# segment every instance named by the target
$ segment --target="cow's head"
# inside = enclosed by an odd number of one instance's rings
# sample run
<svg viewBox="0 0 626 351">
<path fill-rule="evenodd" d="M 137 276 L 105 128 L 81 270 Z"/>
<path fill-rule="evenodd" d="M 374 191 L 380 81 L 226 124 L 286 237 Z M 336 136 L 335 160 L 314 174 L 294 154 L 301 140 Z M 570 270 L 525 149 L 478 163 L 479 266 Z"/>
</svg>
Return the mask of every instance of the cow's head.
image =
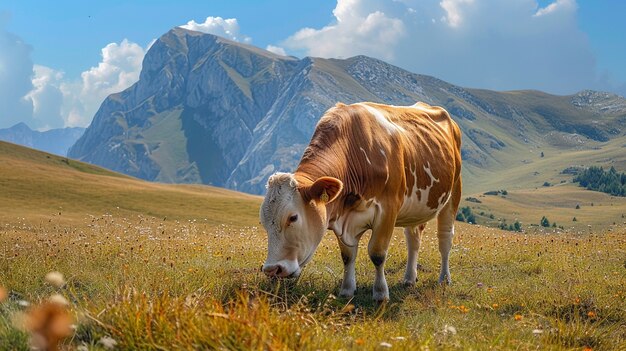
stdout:
<svg viewBox="0 0 626 351">
<path fill-rule="evenodd" d="M 276 173 L 269 178 L 267 186 L 267 194 L 260 210 L 260 220 L 268 235 L 268 255 L 262 269 L 265 274 L 269 276 L 287 277 L 299 275 L 303 266 L 310 260 L 322 239 L 328 225 L 326 210 L 326 205 L 334 200 L 342 189 L 343 185 L 340 180 L 330 177 L 321 177 L 311 184 L 307 185 L 298 184 L 293 174 L 287 173 Z"/>
</svg>

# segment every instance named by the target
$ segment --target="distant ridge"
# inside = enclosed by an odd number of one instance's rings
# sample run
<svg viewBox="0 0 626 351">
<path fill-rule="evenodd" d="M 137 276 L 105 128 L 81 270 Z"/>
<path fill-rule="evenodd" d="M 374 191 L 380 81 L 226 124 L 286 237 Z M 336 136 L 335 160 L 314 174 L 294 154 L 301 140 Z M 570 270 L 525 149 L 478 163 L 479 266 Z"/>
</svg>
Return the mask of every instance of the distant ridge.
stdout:
<svg viewBox="0 0 626 351">
<path fill-rule="evenodd" d="M 33 148 L 62 156 L 66 156 L 68 150 L 84 132 L 85 128 L 65 128 L 53 129 L 43 132 L 35 131 L 29 128 L 25 123 L 21 122 L 9 128 L 0 129 L 0 140 L 9 142 Z"/>
<path fill-rule="evenodd" d="M 501 92 L 463 88 L 432 77 L 412 73 L 382 61 L 365 56 L 357 56 L 346 59 L 298 58 L 277 55 L 268 51 L 208 34 L 174 28 L 157 40 L 145 56 L 139 81 L 124 91 L 110 96 L 104 101 L 86 132 L 70 150 L 69 156 L 144 179 L 180 183 L 204 183 L 259 194 L 264 192 L 266 179 L 273 172 L 294 170 L 318 120 L 326 109 L 338 102 L 351 103 L 367 100 L 405 106 L 420 101 L 445 107 L 462 128 L 464 135 L 463 143 L 464 171 L 468 176 L 466 183 L 471 190 L 481 191 L 485 179 L 504 169 L 511 169 L 527 163 L 544 149 L 552 158 L 561 150 L 586 150 L 613 139 L 623 137 L 626 124 L 626 99 L 613 94 L 585 91 L 570 96 L 557 96 L 537 91 L 517 91 Z M 512 177 L 511 184 L 519 184 Z"/>
</svg>

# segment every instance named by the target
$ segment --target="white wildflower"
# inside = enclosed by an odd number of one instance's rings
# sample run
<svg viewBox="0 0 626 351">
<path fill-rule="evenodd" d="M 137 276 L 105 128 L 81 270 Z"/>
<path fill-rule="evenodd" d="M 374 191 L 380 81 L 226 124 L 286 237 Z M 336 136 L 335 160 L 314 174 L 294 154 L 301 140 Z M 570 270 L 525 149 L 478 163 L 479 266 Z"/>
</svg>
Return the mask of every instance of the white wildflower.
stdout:
<svg viewBox="0 0 626 351">
<path fill-rule="evenodd" d="M 102 337 L 99 341 L 100 344 L 102 344 L 104 348 L 109 349 L 109 350 L 114 349 L 117 344 L 117 341 L 114 339 L 108 336 L 104 336 L 106 337 Z"/>
<path fill-rule="evenodd" d="M 444 332 L 449 333 L 453 335 L 456 335 L 457 333 L 457 329 L 453 326 L 451 326 L 445 325 L 444 330 Z"/>
<path fill-rule="evenodd" d="M 62 295 L 60 294 L 55 294 L 51 296 L 48 299 L 50 302 L 58 304 L 64 306 L 68 306 L 69 304 L 68 300 Z"/>
<path fill-rule="evenodd" d="M 60 288 L 64 285 L 65 285 L 64 277 L 62 273 L 55 271 L 53 272 L 49 272 L 45 277 L 45 281 L 55 287 Z"/>
</svg>

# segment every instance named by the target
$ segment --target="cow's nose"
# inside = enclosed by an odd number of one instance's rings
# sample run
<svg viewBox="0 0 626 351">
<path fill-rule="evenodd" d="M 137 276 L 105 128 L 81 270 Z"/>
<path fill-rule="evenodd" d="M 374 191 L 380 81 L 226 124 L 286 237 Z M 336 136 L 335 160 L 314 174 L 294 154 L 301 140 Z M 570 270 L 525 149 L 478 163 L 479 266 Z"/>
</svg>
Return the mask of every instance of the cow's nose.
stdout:
<svg viewBox="0 0 626 351">
<path fill-rule="evenodd" d="M 284 268 L 279 264 L 275 265 L 267 266 L 263 267 L 263 272 L 269 277 L 277 276 L 281 276 L 281 273 L 284 272 Z"/>
</svg>

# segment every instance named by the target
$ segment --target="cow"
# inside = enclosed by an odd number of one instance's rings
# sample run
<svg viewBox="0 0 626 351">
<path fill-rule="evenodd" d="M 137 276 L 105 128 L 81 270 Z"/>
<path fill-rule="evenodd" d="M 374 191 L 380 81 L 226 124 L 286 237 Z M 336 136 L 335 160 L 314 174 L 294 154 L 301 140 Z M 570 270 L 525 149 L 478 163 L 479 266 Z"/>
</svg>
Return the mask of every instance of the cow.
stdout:
<svg viewBox="0 0 626 351">
<path fill-rule="evenodd" d="M 395 106 L 366 102 L 348 105 L 340 103 L 326 111 L 320 120 L 295 172 L 291 173 L 275 173 L 268 179 L 266 196 L 260 210 L 260 221 L 268 235 L 268 254 L 262 270 L 269 277 L 296 277 L 311 259 L 327 229 L 333 230 L 337 237 L 344 266 L 344 273 L 340 291 L 341 296 L 353 296 L 356 290 L 355 263 L 359 239 L 364 232 L 372 229 L 367 251 L 376 271 L 373 292 L 374 301 L 389 300 L 389 291 L 384 272 L 384 265 L 394 227 L 403 227 L 408 249 L 408 256 L 404 284 L 412 285 L 416 284 L 418 252 L 425 223 L 436 217 L 438 242 L 441 259 L 440 283 L 450 283 L 449 257 L 454 231 L 454 223 L 461 196 L 461 134 L 458 126 L 444 109 L 419 102 L 411 106 Z"/>
</svg>

